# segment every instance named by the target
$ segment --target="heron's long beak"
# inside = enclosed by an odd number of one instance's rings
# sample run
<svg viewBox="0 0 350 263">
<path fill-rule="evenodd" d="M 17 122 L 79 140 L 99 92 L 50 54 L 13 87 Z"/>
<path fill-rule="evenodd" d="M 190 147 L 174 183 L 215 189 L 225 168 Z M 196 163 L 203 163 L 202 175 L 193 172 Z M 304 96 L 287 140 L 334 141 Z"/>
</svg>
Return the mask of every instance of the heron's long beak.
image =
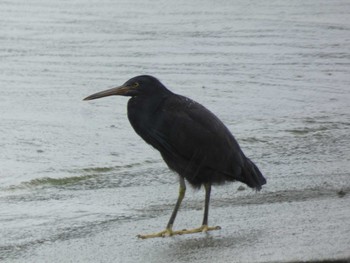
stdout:
<svg viewBox="0 0 350 263">
<path fill-rule="evenodd" d="M 93 94 L 83 99 L 84 101 L 87 100 L 92 100 L 104 97 L 115 95 L 128 95 L 128 93 L 132 88 L 132 87 L 122 85 L 124 86 L 121 86 L 110 89 L 96 93 Z"/>
</svg>

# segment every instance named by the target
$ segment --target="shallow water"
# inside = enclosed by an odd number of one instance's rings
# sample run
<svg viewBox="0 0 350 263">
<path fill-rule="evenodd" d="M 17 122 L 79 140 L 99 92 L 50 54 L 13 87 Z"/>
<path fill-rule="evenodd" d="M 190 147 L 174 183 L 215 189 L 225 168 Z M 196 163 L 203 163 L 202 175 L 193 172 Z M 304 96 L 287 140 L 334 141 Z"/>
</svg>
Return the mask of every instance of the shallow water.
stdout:
<svg viewBox="0 0 350 263">
<path fill-rule="evenodd" d="M 203 104 L 220 117 L 233 133 L 248 156 L 256 162 L 266 176 L 268 183 L 261 194 L 257 196 L 248 191 L 237 191 L 239 184 L 215 187 L 213 193 L 213 218 L 216 213 L 226 213 L 244 205 L 263 204 L 309 200 L 347 194 L 350 188 L 350 54 L 350 23 L 348 18 L 350 7 L 348 1 L 187 1 L 81 1 L 2 1 L 0 11 L 0 82 L 0 148 L 0 259 L 37 261 L 35 254 L 44 255 L 46 246 L 93 237 L 120 224 L 134 227 L 162 218 L 161 224 L 165 224 L 177 194 L 177 178 L 165 165 L 157 152 L 143 142 L 132 130 L 126 116 L 126 97 L 116 97 L 85 103 L 81 99 L 92 93 L 124 83 L 127 79 L 140 74 L 153 74 L 173 91 L 190 97 Z M 185 211 L 200 210 L 203 192 L 189 191 Z M 133 239 L 137 232 L 123 232 L 122 241 Z M 343 237 L 339 248 L 350 247 L 350 238 Z M 142 258 L 142 249 L 138 257 L 134 256 L 130 263 Z M 350 231 L 348 227 L 338 226 L 345 233 Z M 242 260 L 251 261 L 255 259 L 242 256 Z M 350 217 L 345 208 L 345 220 Z"/>
</svg>

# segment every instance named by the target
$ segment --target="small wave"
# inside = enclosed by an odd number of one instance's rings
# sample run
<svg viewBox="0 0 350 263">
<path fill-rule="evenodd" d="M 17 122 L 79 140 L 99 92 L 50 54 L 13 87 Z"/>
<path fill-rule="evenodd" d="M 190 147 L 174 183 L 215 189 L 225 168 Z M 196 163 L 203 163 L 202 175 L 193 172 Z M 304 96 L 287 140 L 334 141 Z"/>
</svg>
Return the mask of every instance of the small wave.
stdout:
<svg viewBox="0 0 350 263">
<path fill-rule="evenodd" d="M 243 138 L 240 140 L 246 142 L 251 143 L 266 143 L 269 141 L 265 140 L 255 137 L 246 137 L 248 138 Z"/>
<path fill-rule="evenodd" d="M 103 177 L 104 175 L 108 174 L 116 168 L 114 167 L 95 167 L 91 168 L 85 168 L 77 170 L 66 171 L 67 174 L 73 174 L 71 173 L 77 174 L 72 176 L 56 177 L 50 177 L 48 176 L 36 178 L 29 181 L 25 181 L 20 183 L 19 184 L 1 188 L 1 190 L 11 190 L 9 191 L 18 190 L 35 188 L 56 187 L 74 187 L 78 185 L 82 187 L 91 184 L 96 181 L 97 181 L 99 177 Z"/>
<path fill-rule="evenodd" d="M 18 188 L 29 187 L 35 187 L 48 185 L 49 186 L 60 186 L 73 185 L 77 183 L 82 183 L 80 182 L 88 180 L 97 176 L 95 175 L 84 175 L 82 176 L 65 177 L 61 178 L 44 177 L 31 180 L 27 182 L 22 182 L 19 186 L 18 184 Z"/>
<path fill-rule="evenodd" d="M 49 176 L 37 178 L 4 188 L 0 189 L 2 190 L 9 191 L 31 189 L 51 188 L 78 189 L 90 189 L 111 188 L 135 186 L 159 183 L 159 182 L 166 183 L 172 182 L 173 176 L 164 176 L 164 174 L 172 173 L 163 165 L 159 166 L 160 161 L 146 161 L 141 163 L 135 163 L 118 166 L 104 167 L 91 167 L 75 169 L 64 172 L 71 176 L 57 177 L 49 177 Z"/>
<path fill-rule="evenodd" d="M 295 135 L 305 135 L 310 133 L 314 133 L 323 132 L 330 130 L 335 129 L 338 127 L 334 125 L 330 126 L 327 126 L 311 127 L 298 128 L 292 129 L 288 129 L 284 131 L 291 133 Z"/>
<path fill-rule="evenodd" d="M 93 167 L 91 168 L 83 168 L 82 170 L 85 172 L 90 172 L 103 173 L 111 171 L 115 168 L 113 167 Z"/>
<path fill-rule="evenodd" d="M 304 129 L 292 129 L 286 130 L 286 131 L 295 135 L 304 135 L 310 133 L 311 131 L 311 130 L 306 128 Z"/>
</svg>

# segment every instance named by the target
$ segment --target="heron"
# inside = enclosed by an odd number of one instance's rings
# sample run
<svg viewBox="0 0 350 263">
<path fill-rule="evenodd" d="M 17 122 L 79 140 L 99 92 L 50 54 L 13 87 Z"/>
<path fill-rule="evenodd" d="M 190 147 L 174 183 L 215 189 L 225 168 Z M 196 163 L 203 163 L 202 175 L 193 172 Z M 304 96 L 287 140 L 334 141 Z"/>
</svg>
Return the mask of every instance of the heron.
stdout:
<svg viewBox="0 0 350 263">
<path fill-rule="evenodd" d="M 219 118 L 199 103 L 187 97 L 174 93 L 167 88 L 155 77 L 148 75 L 141 75 L 130 79 L 120 86 L 92 94 L 83 100 L 91 100 L 114 95 L 126 96 L 130 98 L 127 105 L 127 115 L 132 127 L 141 138 L 160 152 L 161 156 L 169 168 L 179 174 L 179 194 L 170 218 L 164 230 L 156 233 L 137 235 L 141 239 L 205 232 L 221 229 L 221 226 L 208 226 L 209 205 L 212 185 L 221 185 L 228 182 L 239 181 L 258 191 L 265 184 L 266 180 L 256 165 L 244 154 L 234 136 Z M 205 191 L 204 213 L 201 227 L 191 229 L 173 230 L 174 222 L 186 192 L 186 183 L 197 189 L 203 187 Z"/>
</svg>

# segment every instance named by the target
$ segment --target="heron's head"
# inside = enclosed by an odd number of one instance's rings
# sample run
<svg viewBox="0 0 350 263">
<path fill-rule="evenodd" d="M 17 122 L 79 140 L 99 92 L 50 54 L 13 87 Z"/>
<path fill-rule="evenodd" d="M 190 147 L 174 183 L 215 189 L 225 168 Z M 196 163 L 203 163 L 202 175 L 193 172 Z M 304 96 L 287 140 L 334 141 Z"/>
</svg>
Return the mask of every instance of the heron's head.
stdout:
<svg viewBox="0 0 350 263">
<path fill-rule="evenodd" d="M 114 95 L 129 96 L 133 97 L 138 96 L 156 96 L 161 94 L 165 92 L 171 92 L 166 89 L 164 85 L 156 78 L 152 76 L 146 75 L 141 75 L 130 79 L 120 86 L 93 94 L 83 99 L 86 100 L 91 100 Z"/>
</svg>

